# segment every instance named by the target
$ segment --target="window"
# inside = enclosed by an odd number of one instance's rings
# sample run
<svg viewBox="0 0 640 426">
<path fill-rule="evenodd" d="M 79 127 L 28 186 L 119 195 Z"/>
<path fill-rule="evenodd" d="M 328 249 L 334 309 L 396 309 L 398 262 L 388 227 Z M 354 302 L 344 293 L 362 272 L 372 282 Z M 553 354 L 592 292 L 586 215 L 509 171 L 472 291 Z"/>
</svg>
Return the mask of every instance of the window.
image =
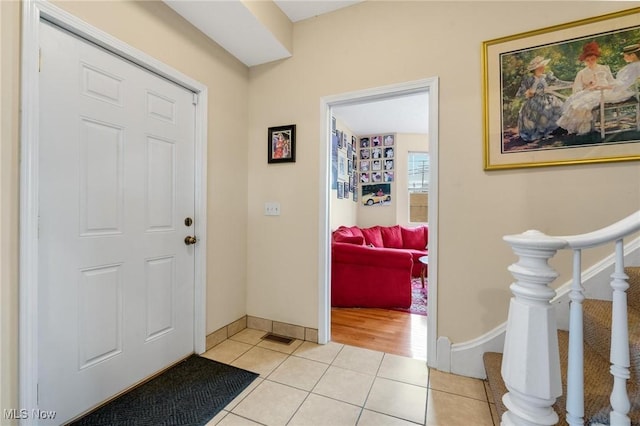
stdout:
<svg viewBox="0 0 640 426">
<path fill-rule="evenodd" d="M 428 203 L 429 181 L 429 154 L 425 152 L 408 152 L 408 172 L 407 183 L 409 195 L 409 222 L 425 223 L 428 222 Z"/>
</svg>

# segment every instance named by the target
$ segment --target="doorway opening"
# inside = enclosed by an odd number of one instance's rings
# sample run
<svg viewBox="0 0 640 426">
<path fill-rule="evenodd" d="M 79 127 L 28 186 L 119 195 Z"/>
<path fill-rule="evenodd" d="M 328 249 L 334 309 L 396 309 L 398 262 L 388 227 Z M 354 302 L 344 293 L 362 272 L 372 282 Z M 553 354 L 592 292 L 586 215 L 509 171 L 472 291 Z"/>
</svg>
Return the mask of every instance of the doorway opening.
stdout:
<svg viewBox="0 0 640 426">
<path fill-rule="evenodd" d="M 421 337 L 426 344 L 427 362 L 430 366 L 436 366 L 437 310 L 437 216 L 438 194 L 437 190 L 438 114 L 438 78 L 431 78 L 422 80 L 375 88 L 323 98 L 321 102 L 321 139 L 322 143 L 321 164 L 321 192 L 319 286 L 319 343 L 325 343 L 331 340 L 331 246 L 330 242 L 332 227 L 331 221 L 332 195 L 331 185 L 332 179 L 332 143 L 333 117 L 340 121 L 340 115 L 346 111 L 364 111 L 372 105 L 381 106 L 388 101 L 392 103 L 410 99 L 422 99 L 426 104 L 426 112 L 423 117 L 423 123 L 428 129 L 427 135 L 429 156 L 431 160 L 429 175 L 430 183 L 428 212 L 429 222 L 429 284 L 427 308 L 428 312 L 426 330 Z M 394 129 L 379 130 L 386 132 L 401 133 L 404 125 L 398 121 Z M 406 206 L 402 205 L 408 214 L 408 193 L 398 186 L 396 193 L 406 192 Z M 350 129 L 356 134 L 363 129 Z M 408 217 L 401 220 L 405 224 L 409 223 Z M 407 133 L 421 133 L 418 131 L 410 131 Z"/>
</svg>

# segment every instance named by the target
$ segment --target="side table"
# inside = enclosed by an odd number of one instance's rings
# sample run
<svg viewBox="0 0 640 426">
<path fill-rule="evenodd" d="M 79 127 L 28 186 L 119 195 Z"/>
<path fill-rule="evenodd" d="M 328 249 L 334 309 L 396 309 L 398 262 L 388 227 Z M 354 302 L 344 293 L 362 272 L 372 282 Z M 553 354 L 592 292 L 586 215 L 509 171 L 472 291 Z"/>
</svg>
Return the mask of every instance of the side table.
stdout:
<svg viewBox="0 0 640 426">
<path fill-rule="evenodd" d="M 420 279 L 421 277 L 422 288 L 425 288 L 425 276 L 427 275 L 428 259 L 428 254 L 427 256 L 423 256 L 418 259 L 422 265 L 421 270 L 421 274 Z"/>
</svg>

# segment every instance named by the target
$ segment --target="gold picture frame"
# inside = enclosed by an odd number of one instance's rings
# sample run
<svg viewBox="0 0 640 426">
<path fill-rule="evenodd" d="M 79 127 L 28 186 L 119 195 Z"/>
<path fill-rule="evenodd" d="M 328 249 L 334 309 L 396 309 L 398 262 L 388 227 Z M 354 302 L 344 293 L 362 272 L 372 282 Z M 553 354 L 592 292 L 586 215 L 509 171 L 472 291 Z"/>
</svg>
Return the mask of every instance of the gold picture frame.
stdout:
<svg viewBox="0 0 640 426">
<path fill-rule="evenodd" d="M 490 170 L 621 161 L 640 160 L 640 79 L 629 90 L 635 90 L 635 107 L 631 101 L 623 110 L 616 111 L 612 105 L 619 102 L 606 102 L 613 84 L 589 86 L 589 91 L 597 92 L 601 101 L 591 112 L 591 124 L 587 125 L 586 117 L 577 125 L 570 118 L 575 109 L 577 95 L 573 95 L 573 86 L 588 54 L 595 56 L 599 64 L 609 68 L 612 79 L 627 63 L 629 46 L 640 43 L 640 7 L 487 41 L 482 46 L 484 170 Z M 529 94 L 524 81 L 535 81 Z M 542 66 L 543 85 L 535 66 Z M 542 101 L 552 106 L 542 107 Z M 566 124 L 568 130 L 557 124 Z"/>
</svg>

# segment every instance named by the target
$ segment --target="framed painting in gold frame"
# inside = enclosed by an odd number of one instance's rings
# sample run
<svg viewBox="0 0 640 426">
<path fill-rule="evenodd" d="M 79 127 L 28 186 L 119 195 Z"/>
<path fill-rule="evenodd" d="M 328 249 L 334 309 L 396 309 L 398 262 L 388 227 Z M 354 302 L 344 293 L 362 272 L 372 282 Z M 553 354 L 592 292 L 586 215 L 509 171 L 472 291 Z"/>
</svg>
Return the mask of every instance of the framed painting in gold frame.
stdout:
<svg viewBox="0 0 640 426">
<path fill-rule="evenodd" d="M 636 160 L 640 160 L 640 73 L 640 51 L 635 50 L 640 41 L 640 7 L 487 41 L 482 43 L 484 169 L 489 170 Z M 596 63 L 590 75 L 585 70 L 593 57 Z M 633 75 L 635 80 L 626 85 Z"/>
</svg>

